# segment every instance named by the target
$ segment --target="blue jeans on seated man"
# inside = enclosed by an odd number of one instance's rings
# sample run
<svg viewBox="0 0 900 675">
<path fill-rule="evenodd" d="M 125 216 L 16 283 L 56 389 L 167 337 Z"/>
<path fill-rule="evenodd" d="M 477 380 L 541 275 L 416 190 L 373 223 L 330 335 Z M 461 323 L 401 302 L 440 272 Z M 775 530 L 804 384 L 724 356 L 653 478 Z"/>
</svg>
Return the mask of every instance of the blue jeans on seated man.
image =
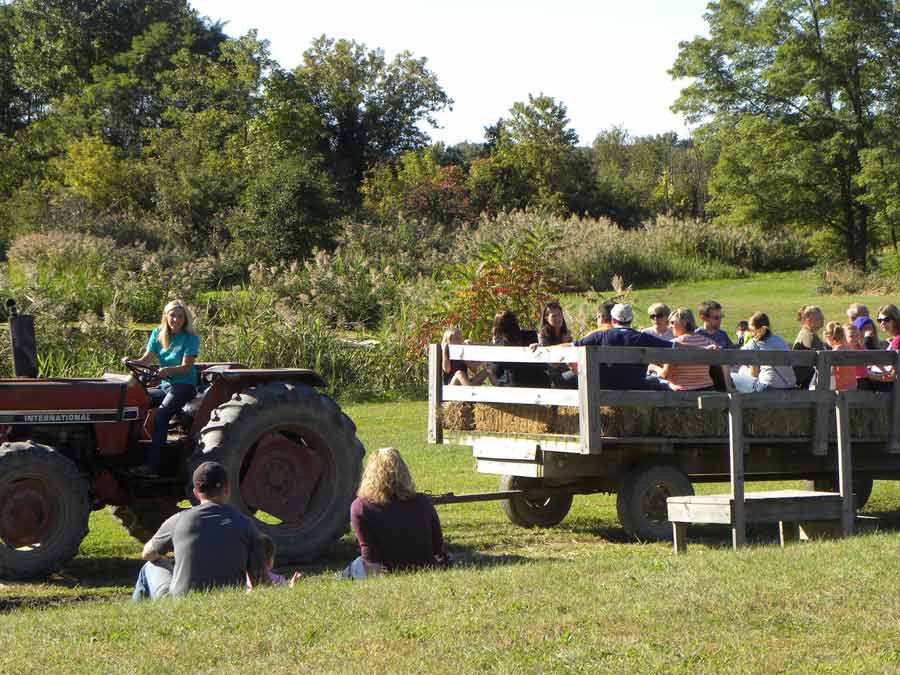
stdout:
<svg viewBox="0 0 900 675">
<path fill-rule="evenodd" d="M 166 440 L 169 422 L 175 414 L 179 410 L 196 395 L 196 387 L 191 384 L 176 383 L 164 388 L 154 388 L 146 390 L 151 400 L 151 405 L 158 406 L 154 422 L 154 427 L 150 446 L 145 462 L 153 469 L 158 472 L 161 466 L 160 450 Z"/>
<path fill-rule="evenodd" d="M 153 600 L 168 595 L 173 573 L 173 563 L 168 559 L 163 558 L 147 562 L 141 568 L 133 591 L 132 600 L 136 602 L 146 598 Z"/>
</svg>

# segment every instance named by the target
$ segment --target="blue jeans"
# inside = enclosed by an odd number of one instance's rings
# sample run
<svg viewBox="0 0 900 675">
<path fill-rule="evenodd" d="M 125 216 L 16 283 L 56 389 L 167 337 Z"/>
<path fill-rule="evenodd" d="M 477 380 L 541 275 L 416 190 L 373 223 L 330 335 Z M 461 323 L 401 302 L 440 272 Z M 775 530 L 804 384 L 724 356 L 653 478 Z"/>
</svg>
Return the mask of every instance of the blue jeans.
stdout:
<svg viewBox="0 0 900 675">
<path fill-rule="evenodd" d="M 150 447 L 147 452 L 146 463 L 153 469 L 158 472 L 161 466 L 160 451 L 166 440 L 169 422 L 176 412 L 196 395 L 196 387 L 191 384 L 176 383 L 165 389 L 161 388 L 148 389 L 147 392 L 153 405 L 158 405 Z"/>
<path fill-rule="evenodd" d="M 167 559 L 160 559 L 147 562 L 141 568 L 133 591 L 132 600 L 137 602 L 146 597 L 152 600 L 168 595 L 173 573 L 173 564 Z"/>
</svg>

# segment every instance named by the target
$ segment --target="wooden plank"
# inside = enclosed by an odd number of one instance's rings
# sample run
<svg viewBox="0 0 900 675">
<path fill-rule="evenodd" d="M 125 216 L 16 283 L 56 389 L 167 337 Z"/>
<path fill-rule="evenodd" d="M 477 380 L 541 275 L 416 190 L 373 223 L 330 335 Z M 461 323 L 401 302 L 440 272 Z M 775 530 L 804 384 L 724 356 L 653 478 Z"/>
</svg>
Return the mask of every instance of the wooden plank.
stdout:
<svg viewBox="0 0 900 675">
<path fill-rule="evenodd" d="M 510 475 L 534 478 L 543 478 L 543 468 L 539 463 L 511 462 L 478 459 L 476 462 L 476 472 L 497 475 Z"/>
<path fill-rule="evenodd" d="M 569 453 L 579 453 L 581 446 L 579 437 L 574 435 L 524 434 L 501 434 L 490 432 L 446 431 L 444 435 L 444 442 L 448 444 L 467 446 L 496 447 L 500 449 L 507 447 L 520 447 L 533 448 L 538 446 L 544 451 L 549 451 Z"/>
<path fill-rule="evenodd" d="M 685 523 L 673 522 L 673 543 L 674 553 L 677 555 L 686 553 L 687 547 L 687 524 Z"/>
<path fill-rule="evenodd" d="M 743 436 L 742 395 L 738 393 L 732 393 L 727 395 L 729 400 L 728 417 L 730 470 L 731 493 L 733 498 L 732 513 L 732 539 L 734 548 L 744 545 L 746 538 L 745 507 L 744 502 L 744 457 Z"/>
<path fill-rule="evenodd" d="M 826 538 L 833 538 L 839 536 L 841 532 L 841 523 L 840 519 L 825 521 L 804 521 L 798 523 L 799 533 L 800 540 L 808 540 Z"/>
<path fill-rule="evenodd" d="M 799 525 L 795 522 L 790 522 L 781 520 L 783 521 L 779 521 L 779 539 L 781 547 L 784 548 L 787 544 L 799 542 Z"/>
<path fill-rule="evenodd" d="M 893 365 L 896 356 L 891 352 L 886 350 L 842 350 L 840 351 L 831 351 L 819 352 L 827 355 L 827 361 L 829 366 L 842 365 Z"/>
<path fill-rule="evenodd" d="M 829 404 L 832 399 L 832 393 L 827 390 L 792 390 L 767 390 L 763 392 L 747 394 L 743 394 L 742 405 L 744 409 L 781 409 L 791 407 L 812 407 L 822 400 Z M 716 392 L 697 393 L 698 405 L 701 409 L 722 409 L 728 407 L 729 394 Z"/>
<path fill-rule="evenodd" d="M 440 417 L 441 411 L 443 380 L 441 345 L 437 344 L 430 344 L 428 352 L 428 420 L 427 439 L 429 443 L 441 443 L 443 431 Z"/>
<path fill-rule="evenodd" d="M 599 379 L 598 350 L 582 348 L 579 354 L 578 368 L 579 426 L 582 454 L 601 454 L 602 448 L 600 414 L 600 404 L 597 398 L 601 392 Z"/>
<path fill-rule="evenodd" d="M 826 455 L 828 451 L 831 402 L 823 397 L 817 401 L 815 411 L 812 453 L 818 456 Z M 815 391 L 819 393 L 828 392 L 830 388 L 831 370 L 827 356 L 827 352 L 822 351 L 817 352 L 816 369 L 818 374 Z"/>
<path fill-rule="evenodd" d="M 632 347 L 555 347 L 531 349 L 527 347 L 510 347 L 490 345 L 470 345 L 450 345 L 450 355 L 452 359 L 474 362 L 563 363 L 577 362 L 579 349 L 595 350 L 600 355 L 597 362 L 606 364 L 617 363 L 629 364 L 664 363 L 677 363 L 723 365 L 754 365 L 815 366 L 816 352 L 807 350 L 802 351 L 711 350 Z M 868 360 L 868 356 L 857 356 L 856 360 Z M 883 357 L 871 357 L 876 361 Z"/>
<path fill-rule="evenodd" d="M 672 522 L 697 523 L 702 524 L 731 524 L 731 500 L 728 494 L 728 500 L 722 504 L 708 503 L 677 502 L 667 501 L 667 518 Z"/>
<path fill-rule="evenodd" d="M 528 461 L 533 461 L 537 460 L 540 450 L 539 446 L 533 443 L 529 445 L 525 444 L 500 444 L 489 442 L 476 442 L 473 446 L 473 457 L 477 458 L 492 459 Z"/>
<path fill-rule="evenodd" d="M 855 516 L 855 507 L 853 494 L 852 479 L 851 438 L 849 410 L 846 399 L 840 391 L 835 395 L 836 401 L 835 409 L 836 415 L 838 459 L 838 484 L 842 501 L 841 516 L 842 531 L 844 536 L 852 536 Z"/>
<path fill-rule="evenodd" d="M 485 402 L 522 404 L 550 406 L 558 405 L 575 407 L 579 405 L 579 392 L 575 390 L 543 388 L 471 386 L 454 385 L 443 387 L 442 401 Z"/>
<path fill-rule="evenodd" d="M 891 400 L 892 404 L 892 412 L 888 442 L 888 453 L 900 453 L 900 377 L 897 377 L 893 383 Z M 895 352 L 894 370 L 895 374 L 900 374 L 900 352 Z"/>
<path fill-rule="evenodd" d="M 821 497 L 817 499 L 796 500 L 786 499 L 753 500 L 745 502 L 745 515 L 747 522 L 756 523 L 776 523 L 782 520 L 794 521 L 832 520 L 841 518 L 841 498 L 836 493 L 829 497 Z"/>
</svg>

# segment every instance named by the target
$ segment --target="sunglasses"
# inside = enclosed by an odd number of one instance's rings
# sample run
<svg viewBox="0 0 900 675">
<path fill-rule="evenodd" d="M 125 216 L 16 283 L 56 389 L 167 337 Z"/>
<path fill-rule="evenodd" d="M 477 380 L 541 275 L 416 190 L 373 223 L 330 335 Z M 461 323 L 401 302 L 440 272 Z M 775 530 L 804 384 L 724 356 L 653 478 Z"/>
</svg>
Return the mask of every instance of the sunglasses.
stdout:
<svg viewBox="0 0 900 675">
<path fill-rule="evenodd" d="M 654 320 L 660 318 L 665 318 L 668 316 L 665 314 L 649 314 L 649 318 Z"/>
<path fill-rule="evenodd" d="M 888 317 L 882 316 L 883 317 L 878 317 L 877 320 L 879 323 L 883 323 L 894 320 L 890 317 Z"/>
</svg>

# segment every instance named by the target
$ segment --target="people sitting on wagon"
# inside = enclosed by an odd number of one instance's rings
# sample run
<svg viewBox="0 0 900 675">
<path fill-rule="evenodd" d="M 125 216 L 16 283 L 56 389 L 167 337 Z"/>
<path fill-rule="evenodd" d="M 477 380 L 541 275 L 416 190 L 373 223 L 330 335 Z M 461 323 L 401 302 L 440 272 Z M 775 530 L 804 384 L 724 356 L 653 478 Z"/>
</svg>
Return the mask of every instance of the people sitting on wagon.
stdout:
<svg viewBox="0 0 900 675">
<path fill-rule="evenodd" d="M 652 325 L 641 331 L 662 339 L 669 340 L 673 339 L 673 332 L 669 324 L 671 311 L 667 305 L 663 303 L 653 303 L 648 308 L 648 315 Z"/>
<path fill-rule="evenodd" d="M 396 447 L 375 450 L 368 459 L 355 500 L 350 509 L 351 526 L 360 547 L 360 555 L 342 572 L 345 578 L 361 579 L 391 571 L 447 566 L 450 560 L 445 551 L 440 521 L 431 499 L 426 495 L 417 493 L 409 470 Z"/>
<path fill-rule="evenodd" d="M 454 344 L 465 344 L 462 335 L 457 327 L 446 329 L 442 339 L 442 363 L 443 385 L 479 386 L 487 379 L 495 386 L 499 384 L 493 373 L 486 367 L 475 364 L 468 364 L 464 361 L 458 360 L 451 360 L 449 354 L 449 345 Z M 476 369 L 475 374 L 469 377 L 469 367 Z"/>
<path fill-rule="evenodd" d="M 813 350 L 817 351 L 826 349 L 826 344 L 819 338 L 818 333 L 824 323 L 824 316 L 822 310 L 816 305 L 804 305 L 797 311 L 797 319 L 801 324 L 800 330 L 792 346 L 792 350 Z M 816 373 L 815 368 L 811 366 L 794 366 L 794 370 L 797 387 L 801 389 L 808 389 Z"/>
<path fill-rule="evenodd" d="M 860 303 L 850 303 L 846 312 L 849 322 L 852 323 L 859 317 L 869 317 L 868 307 Z"/>
<path fill-rule="evenodd" d="M 498 385 L 503 386 L 530 387 L 549 387 L 549 381 L 543 364 L 498 362 L 487 365 L 495 378 Z M 533 330 L 521 330 L 516 315 L 510 310 L 504 310 L 496 313 L 492 330 L 492 344 L 500 346 L 529 346 L 538 342 L 537 332 Z"/>
<path fill-rule="evenodd" d="M 705 364 L 667 364 L 660 365 L 651 364 L 650 369 L 662 380 L 668 383 L 669 388 L 676 391 L 693 391 L 713 389 L 714 384 L 710 374 L 710 366 Z M 698 349 L 717 348 L 716 344 L 709 338 L 704 335 L 695 332 L 696 328 L 695 320 L 691 310 L 687 308 L 679 308 L 670 314 L 669 323 L 674 334 L 671 341 L 676 348 L 694 348 Z"/>
<path fill-rule="evenodd" d="M 718 302 L 714 300 L 707 300 L 700 304 L 698 312 L 702 326 L 698 327 L 695 332 L 705 336 L 712 340 L 722 349 L 733 348 L 734 346 L 727 332 L 721 329 L 721 323 L 724 316 L 722 305 Z"/>
<path fill-rule="evenodd" d="M 614 325 L 612 317 L 612 310 L 615 305 L 615 303 L 604 302 L 599 305 L 596 317 L 597 323 L 597 330 L 603 331 L 612 329 Z"/>
<path fill-rule="evenodd" d="M 886 349 L 892 351 L 900 351 L 900 310 L 893 304 L 883 305 L 878 311 L 877 316 L 878 322 L 886 332 L 889 339 Z M 890 366 L 873 366 L 868 367 L 868 373 L 867 378 L 859 382 L 860 388 L 864 390 L 889 392 L 893 390 L 893 384 L 897 377 L 895 369 Z"/>
<path fill-rule="evenodd" d="M 831 388 L 838 391 L 857 390 L 857 366 L 832 366 L 832 381 Z M 848 344 L 843 326 L 839 322 L 831 321 L 825 327 L 824 334 L 825 342 L 829 348 L 835 351 L 850 351 L 855 348 Z"/>
<path fill-rule="evenodd" d="M 552 346 L 572 343 L 572 337 L 565 320 L 561 304 L 556 300 L 552 300 L 545 305 L 542 311 L 540 328 L 538 334 L 538 346 Z M 545 371 L 550 384 L 555 387 L 568 386 L 568 382 L 563 380 L 563 375 L 570 370 L 566 364 L 547 364 Z"/>
<path fill-rule="evenodd" d="M 865 346 L 863 345 L 860 332 L 854 323 L 850 322 L 843 326 L 846 346 L 853 350 L 865 350 Z M 866 388 L 861 381 L 868 379 L 868 367 L 862 364 L 854 366 L 856 381 L 856 389 L 862 389 Z"/>
<path fill-rule="evenodd" d="M 793 389 L 796 385 L 796 379 L 793 369 L 789 366 L 757 365 L 759 366 L 744 366 L 736 373 L 732 374 L 732 378 L 735 388 L 741 393 L 760 392 L 770 389 Z M 789 346 L 783 339 L 772 332 L 768 316 L 764 313 L 758 312 L 751 316 L 748 322 L 751 334 L 751 338 L 743 345 L 742 350 L 766 351 L 789 351 Z"/>
<path fill-rule="evenodd" d="M 627 346 L 642 347 L 673 348 L 672 342 L 636 330 L 631 327 L 633 319 L 633 311 L 630 304 L 616 304 L 611 311 L 613 326 L 610 330 L 597 330 L 575 342 L 575 346 L 623 347 Z M 608 389 L 668 390 L 668 385 L 660 382 L 656 376 L 647 376 L 647 366 L 643 364 L 610 364 L 600 364 L 600 388 Z"/>
<path fill-rule="evenodd" d="M 854 326 L 860 331 L 860 339 L 865 349 L 874 350 L 878 350 L 882 348 L 881 343 L 875 323 L 868 315 L 862 315 L 853 321 Z"/>
</svg>

